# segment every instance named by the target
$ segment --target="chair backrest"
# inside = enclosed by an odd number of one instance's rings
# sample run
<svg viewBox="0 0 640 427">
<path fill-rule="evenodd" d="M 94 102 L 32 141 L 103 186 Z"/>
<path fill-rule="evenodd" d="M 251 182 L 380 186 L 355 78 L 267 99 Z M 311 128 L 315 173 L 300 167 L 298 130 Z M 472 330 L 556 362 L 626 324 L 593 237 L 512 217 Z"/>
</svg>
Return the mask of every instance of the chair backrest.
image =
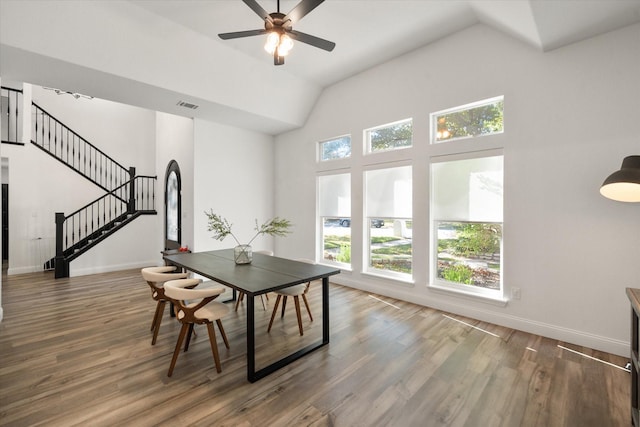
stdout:
<svg viewBox="0 0 640 427">
<path fill-rule="evenodd" d="M 188 278 L 188 273 L 184 272 L 175 272 L 177 267 L 171 266 L 162 266 L 158 267 L 147 267 L 142 269 L 141 273 L 144 279 L 148 282 L 158 283 L 162 283 L 170 280 L 183 279 Z"/>
<path fill-rule="evenodd" d="M 177 308 L 177 318 L 182 322 L 193 322 L 201 319 L 196 316 L 196 312 L 225 291 L 223 287 L 209 288 L 194 288 L 203 281 L 199 279 L 178 279 L 165 282 L 164 286 L 165 296 L 171 300 Z M 196 303 L 185 304 L 187 300 L 191 301 L 196 300 L 201 300 Z"/>
</svg>

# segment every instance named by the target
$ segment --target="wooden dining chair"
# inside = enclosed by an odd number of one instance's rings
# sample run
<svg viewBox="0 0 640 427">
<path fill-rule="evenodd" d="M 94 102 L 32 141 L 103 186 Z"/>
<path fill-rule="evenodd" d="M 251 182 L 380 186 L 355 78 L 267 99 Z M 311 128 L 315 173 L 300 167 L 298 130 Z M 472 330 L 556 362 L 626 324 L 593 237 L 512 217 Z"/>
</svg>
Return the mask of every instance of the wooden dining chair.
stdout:
<svg viewBox="0 0 640 427">
<path fill-rule="evenodd" d="M 156 309 L 151 326 L 153 332 L 152 345 L 155 345 L 160 326 L 164 312 L 164 308 L 167 301 L 165 297 L 163 285 L 167 281 L 179 279 L 183 279 L 188 277 L 188 273 L 178 272 L 174 266 L 163 266 L 159 267 L 148 267 L 141 270 L 142 277 L 147 283 L 151 290 L 152 298 L 157 302 Z"/>
<path fill-rule="evenodd" d="M 302 322 L 299 298 L 302 297 L 308 313 L 311 322 L 313 319 L 308 301 L 306 295 L 310 286 L 310 282 L 305 284 L 301 284 L 274 291 L 277 296 L 269 324 L 267 332 L 270 332 L 280 302 L 282 299 L 282 307 L 281 318 L 285 317 L 284 316 L 287 299 L 289 296 L 293 297 L 295 306 L 300 336 L 304 335 Z M 297 259 L 297 261 L 304 262 L 311 264 L 316 264 L 315 261 L 306 259 Z"/>
<path fill-rule="evenodd" d="M 213 300 L 225 291 L 223 287 L 209 288 L 200 288 L 196 286 L 203 282 L 199 279 L 182 279 L 165 282 L 164 286 L 165 296 L 173 302 L 176 310 L 176 317 L 182 325 L 167 376 L 171 377 L 183 342 L 185 340 L 184 351 L 187 352 L 195 324 L 206 324 L 217 373 L 221 373 L 221 367 L 215 331 L 213 325 L 214 320 L 217 325 L 227 349 L 230 348 L 221 320 L 230 310 L 227 305 Z"/>
<path fill-rule="evenodd" d="M 240 304 L 244 299 L 245 295 L 245 293 L 239 290 L 235 306 L 235 311 L 237 311 Z M 262 254 L 270 256 L 274 255 L 273 251 L 265 250 L 261 250 L 259 251 L 255 251 L 252 253 L 257 254 Z M 260 295 L 262 304 L 263 305 L 263 309 L 266 310 L 266 308 L 265 299 L 269 301 L 269 298 L 267 294 L 263 294 L 265 295 Z"/>
</svg>

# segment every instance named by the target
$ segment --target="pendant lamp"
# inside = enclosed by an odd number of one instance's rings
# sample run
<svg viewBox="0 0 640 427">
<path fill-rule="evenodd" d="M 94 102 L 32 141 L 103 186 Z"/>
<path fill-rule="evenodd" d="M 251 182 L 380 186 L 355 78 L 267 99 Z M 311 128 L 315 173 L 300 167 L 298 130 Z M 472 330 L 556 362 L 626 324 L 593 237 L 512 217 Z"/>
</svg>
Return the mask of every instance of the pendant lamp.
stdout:
<svg viewBox="0 0 640 427">
<path fill-rule="evenodd" d="M 603 196 L 613 200 L 625 202 L 640 202 L 640 155 L 634 155 L 625 157 L 622 163 L 621 169 L 611 174 L 604 182 L 599 191 Z"/>
</svg>

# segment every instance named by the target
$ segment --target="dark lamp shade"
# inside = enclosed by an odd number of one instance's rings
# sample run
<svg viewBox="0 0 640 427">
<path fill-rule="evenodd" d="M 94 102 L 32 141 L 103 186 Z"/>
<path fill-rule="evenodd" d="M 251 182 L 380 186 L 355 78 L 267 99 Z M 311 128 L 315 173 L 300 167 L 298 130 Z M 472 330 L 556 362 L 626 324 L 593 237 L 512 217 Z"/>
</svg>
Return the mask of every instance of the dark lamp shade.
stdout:
<svg viewBox="0 0 640 427">
<path fill-rule="evenodd" d="M 599 191 L 603 196 L 613 200 L 625 202 L 640 202 L 640 156 L 635 155 L 624 158 L 621 169 L 610 175 L 604 182 Z"/>
</svg>

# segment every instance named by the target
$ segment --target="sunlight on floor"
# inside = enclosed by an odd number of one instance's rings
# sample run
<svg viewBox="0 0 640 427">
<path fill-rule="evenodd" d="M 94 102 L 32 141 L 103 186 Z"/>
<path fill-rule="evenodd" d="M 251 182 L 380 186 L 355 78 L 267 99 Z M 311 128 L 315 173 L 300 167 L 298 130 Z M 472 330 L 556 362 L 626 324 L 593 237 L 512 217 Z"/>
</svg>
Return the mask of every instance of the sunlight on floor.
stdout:
<svg viewBox="0 0 640 427">
<path fill-rule="evenodd" d="M 399 309 L 401 308 L 397 306 L 383 300 L 372 295 L 367 295 L 371 298 L 388 305 L 397 309 Z"/>
<path fill-rule="evenodd" d="M 625 368 L 603 360 L 594 357 L 563 346 L 558 344 L 557 347 L 564 350 L 574 353 L 589 359 L 597 361 L 602 363 L 616 368 L 627 372 L 631 372 L 630 369 Z"/>
<path fill-rule="evenodd" d="M 493 333 L 465 322 L 454 318 L 445 314 L 443 314 L 443 316 L 449 319 L 460 323 L 485 333 L 498 338 L 502 338 L 498 335 Z"/>
</svg>

